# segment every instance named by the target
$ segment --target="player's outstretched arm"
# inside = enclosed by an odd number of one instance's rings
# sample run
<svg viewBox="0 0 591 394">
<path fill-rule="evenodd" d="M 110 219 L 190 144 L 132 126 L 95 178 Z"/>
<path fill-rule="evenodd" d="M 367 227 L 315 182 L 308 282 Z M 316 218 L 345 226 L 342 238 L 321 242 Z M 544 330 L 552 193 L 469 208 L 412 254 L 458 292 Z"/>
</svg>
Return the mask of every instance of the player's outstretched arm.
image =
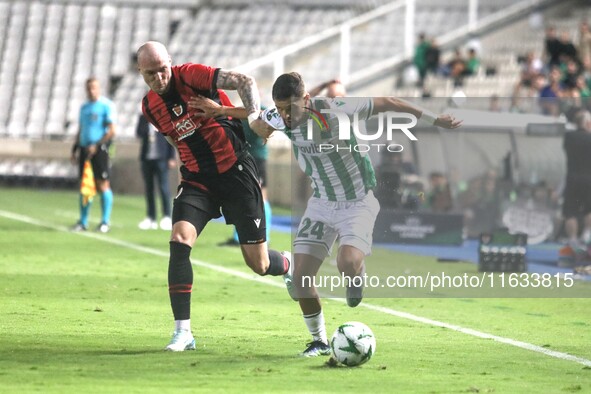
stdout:
<svg viewBox="0 0 591 394">
<path fill-rule="evenodd" d="M 420 108 L 406 101 L 393 97 L 378 97 L 373 99 L 374 104 L 373 115 L 381 112 L 392 111 L 409 113 L 417 117 L 417 119 L 422 119 L 427 122 L 436 126 L 451 129 L 458 128 L 463 121 L 455 119 L 452 115 L 446 114 L 440 115 L 436 115 L 425 109 Z"/>
<path fill-rule="evenodd" d="M 236 90 L 242 101 L 244 107 L 248 115 L 249 124 L 259 117 L 260 109 L 260 96 L 256 82 L 253 77 L 237 72 L 220 69 L 217 76 L 216 85 L 218 89 Z"/>
<path fill-rule="evenodd" d="M 240 119 L 246 119 L 249 115 L 247 111 L 244 107 L 236 107 L 224 106 L 206 97 L 199 95 L 191 97 L 187 103 L 189 107 L 196 109 L 202 117 L 209 117 L 213 118 L 221 116 L 227 116 Z"/>
<path fill-rule="evenodd" d="M 247 119 L 248 113 L 244 107 L 226 107 L 206 97 L 198 95 L 191 98 L 188 102 L 189 107 L 195 108 L 205 117 L 229 116 L 241 119 Z M 275 129 L 259 118 L 258 118 L 251 122 L 250 121 L 250 126 L 255 133 L 266 140 L 273 133 Z"/>
</svg>

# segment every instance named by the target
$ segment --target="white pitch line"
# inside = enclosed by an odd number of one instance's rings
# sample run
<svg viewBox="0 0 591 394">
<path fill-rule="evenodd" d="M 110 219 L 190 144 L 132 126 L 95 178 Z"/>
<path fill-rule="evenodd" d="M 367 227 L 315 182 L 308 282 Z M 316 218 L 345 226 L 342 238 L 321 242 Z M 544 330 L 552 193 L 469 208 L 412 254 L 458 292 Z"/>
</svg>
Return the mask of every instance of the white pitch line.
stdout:
<svg viewBox="0 0 591 394">
<path fill-rule="evenodd" d="M 363 302 L 359 306 L 375 311 L 428 325 L 444 328 L 483 339 L 487 339 L 535 352 L 551 357 L 580 364 L 591 368 L 591 360 L 566 353 L 548 349 L 537 345 L 491 334 L 419 316 L 413 314 Z M 194 259 L 190 259 L 193 265 L 202 267 L 244 279 L 282 288 L 284 284 L 272 279 L 232 269 L 222 267 Z M 74 234 L 98 240 L 134 250 L 163 257 L 168 257 L 169 253 L 160 250 L 123 241 L 105 235 L 88 232 L 79 232 Z M 0 210 L 1 217 L 63 232 L 70 232 L 66 227 L 49 224 L 27 216 Z M 341 298 L 330 298 L 338 302 L 346 302 Z"/>
</svg>

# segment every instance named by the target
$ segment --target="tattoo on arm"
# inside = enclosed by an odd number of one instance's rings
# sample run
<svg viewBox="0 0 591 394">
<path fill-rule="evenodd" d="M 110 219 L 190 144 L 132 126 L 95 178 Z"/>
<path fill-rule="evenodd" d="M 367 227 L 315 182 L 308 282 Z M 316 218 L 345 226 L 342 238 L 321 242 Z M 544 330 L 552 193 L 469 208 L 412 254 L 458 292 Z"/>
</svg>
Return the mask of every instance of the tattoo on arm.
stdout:
<svg viewBox="0 0 591 394">
<path fill-rule="evenodd" d="M 238 93 L 248 114 L 260 111 L 260 98 L 258 89 L 254 78 L 238 72 L 219 69 L 216 85 L 218 89 L 236 90 Z"/>
</svg>

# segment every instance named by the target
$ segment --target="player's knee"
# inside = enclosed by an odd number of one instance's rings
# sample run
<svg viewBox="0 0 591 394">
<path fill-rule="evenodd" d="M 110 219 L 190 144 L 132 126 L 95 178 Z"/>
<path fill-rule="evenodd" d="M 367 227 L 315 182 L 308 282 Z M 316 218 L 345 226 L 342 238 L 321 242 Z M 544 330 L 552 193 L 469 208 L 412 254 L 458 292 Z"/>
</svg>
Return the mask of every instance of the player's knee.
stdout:
<svg viewBox="0 0 591 394">
<path fill-rule="evenodd" d="M 253 271 L 257 274 L 261 276 L 265 275 L 267 272 L 269 268 L 269 263 L 268 261 L 266 262 L 262 260 L 258 260 L 260 261 L 248 262 L 248 264 Z"/>
<path fill-rule="evenodd" d="M 363 263 L 363 258 L 360 258 L 352 256 L 347 258 L 341 258 L 337 263 L 339 271 L 348 275 L 353 275 L 357 273 L 361 267 Z"/>
<path fill-rule="evenodd" d="M 192 246 L 194 242 L 194 237 L 193 237 L 189 234 L 182 232 L 179 231 L 175 232 L 173 230 L 173 232 L 170 239 L 171 242 L 176 242 L 188 245 L 192 247 Z"/>
<path fill-rule="evenodd" d="M 170 241 L 173 242 L 182 243 L 187 244 L 187 238 L 182 235 L 183 234 L 177 233 L 173 233 L 171 236 Z"/>
<path fill-rule="evenodd" d="M 195 242 L 197 238 L 197 232 L 194 226 L 190 223 L 186 221 L 178 221 L 173 224 L 173 226 L 170 241 L 182 243 L 188 245 L 192 247 Z"/>
</svg>

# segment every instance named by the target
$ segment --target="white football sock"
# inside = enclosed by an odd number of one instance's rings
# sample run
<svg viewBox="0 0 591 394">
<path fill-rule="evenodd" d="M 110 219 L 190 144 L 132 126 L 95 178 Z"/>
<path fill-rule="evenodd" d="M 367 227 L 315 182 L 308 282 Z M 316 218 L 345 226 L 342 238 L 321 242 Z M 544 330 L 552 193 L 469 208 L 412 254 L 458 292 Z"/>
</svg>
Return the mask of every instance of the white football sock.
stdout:
<svg viewBox="0 0 591 394">
<path fill-rule="evenodd" d="M 191 331 L 191 320 L 189 319 L 185 320 L 175 320 L 175 330 L 178 331 L 180 330 Z"/>
<path fill-rule="evenodd" d="M 323 343 L 328 344 L 327 336 L 326 332 L 324 315 L 322 310 L 319 312 L 314 314 L 308 315 L 303 315 L 306 324 L 308 329 L 314 340 L 322 341 Z"/>
</svg>

